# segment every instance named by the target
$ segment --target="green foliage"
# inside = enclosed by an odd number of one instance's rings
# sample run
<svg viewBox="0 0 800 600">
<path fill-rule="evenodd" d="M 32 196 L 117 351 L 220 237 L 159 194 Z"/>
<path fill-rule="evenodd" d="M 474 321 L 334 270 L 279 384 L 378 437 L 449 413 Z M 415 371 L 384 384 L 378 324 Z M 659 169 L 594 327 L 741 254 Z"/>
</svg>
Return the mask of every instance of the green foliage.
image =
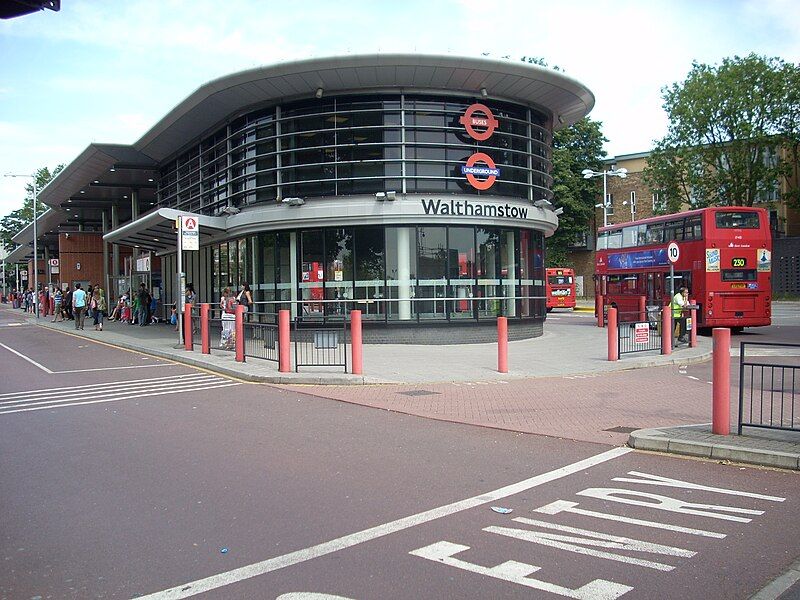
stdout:
<svg viewBox="0 0 800 600">
<path fill-rule="evenodd" d="M 659 190 L 669 209 L 679 208 L 683 202 L 692 207 L 743 205 L 751 206 L 797 171 L 800 137 L 800 66 L 778 59 L 751 54 L 743 58 L 737 56 L 724 59 L 720 65 L 711 66 L 695 62 L 685 81 L 663 88 L 664 107 L 670 121 L 667 135 L 658 142 L 645 172 L 645 180 L 652 189 Z M 783 197 L 798 206 L 798 191 L 795 185 Z"/>
<path fill-rule="evenodd" d="M 564 209 L 563 214 L 559 216 L 559 226 L 555 234 L 546 240 L 547 256 L 547 266 L 572 266 L 567 259 L 568 253 L 581 233 L 589 233 L 592 218 L 597 197 L 596 181 L 584 179 L 580 172 L 585 169 L 602 170 L 604 157 L 603 144 L 606 140 L 601 132 L 601 123 L 585 117 L 570 127 L 555 131 L 553 143 L 553 182 L 554 204 Z"/>
<path fill-rule="evenodd" d="M 6 250 L 11 251 L 17 246 L 10 239 L 33 221 L 33 204 L 34 192 L 33 181 L 25 185 L 26 193 L 22 208 L 15 210 L 0 219 L 0 242 Z M 52 172 L 46 167 L 38 169 L 35 174 L 37 190 L 41 191 L 65 166 L 61 163 Z M 42 214 L 48 207 L 38 200 L 36 208 L 38 216 Z"/>
</svg>

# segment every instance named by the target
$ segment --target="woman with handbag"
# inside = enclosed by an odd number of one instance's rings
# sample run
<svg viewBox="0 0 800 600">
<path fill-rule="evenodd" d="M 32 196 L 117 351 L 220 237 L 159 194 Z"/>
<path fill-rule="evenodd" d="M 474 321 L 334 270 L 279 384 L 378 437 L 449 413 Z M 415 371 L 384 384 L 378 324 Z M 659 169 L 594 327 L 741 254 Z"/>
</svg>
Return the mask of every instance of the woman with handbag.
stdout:
<svg viewBox="0 0 800 600">
<path fill-rule="evenodd" d="M 223 291 L 222 297 L 220 302 L 222 326 L 220 348 L 230 350 L 235 348 L 235 311 L 236 301 L 229 288 L 226 287 Z"/>
</svg>

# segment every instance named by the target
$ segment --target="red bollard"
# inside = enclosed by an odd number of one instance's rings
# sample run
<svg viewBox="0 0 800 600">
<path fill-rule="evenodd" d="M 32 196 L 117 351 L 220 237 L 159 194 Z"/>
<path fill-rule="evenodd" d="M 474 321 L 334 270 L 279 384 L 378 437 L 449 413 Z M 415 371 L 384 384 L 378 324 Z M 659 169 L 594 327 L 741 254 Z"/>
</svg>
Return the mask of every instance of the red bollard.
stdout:
<svg viewBox="0 0 800 600">
<path fill-rule="evenodd" d="M 601 328 L 604 326 L 603 301 L 603 295 L 595 295 L 595 309 L 597 320 L 597 326 Z"/>
<path fill-rule="evenodd" d="M 646 296 L 639 296 L 638 308 L 639 312 L 639 316 L 638 318 L 639 322 L 643 322 L 648 320 L 647 317 L 646 300 Z"/>
<path fill-rule="evenodd" d="M 201 354 L 210 354 L 210 333 L 209 324 L 210 306 L 207 302 L 200 305 L 200 318 L 201 340 Z"/>
<path fill-rule="evenodd" d="M 719 435 L 729 435 L 730 431 L 730 328 L 714 328 L 712 333 L 713 337 L 713 345 L 712 426 L 712 433 Z"/>
<path fill-rule="evenodd" d="M 279 362 L 279 372 L 291 372 L 290 335 L 290 311 L 286 309 L 279 310 L 278 319 Z"/>
<path fill-rule="evenodd" d="M 352 356 L 352 374 L 361 375 L 363 371 L 363 356 L 362 331 L 361 310 L 351 310 L 351 334 Z"/>
<path fill-rule="evenodd" d="M 235 360 L 238 362 L 245 362 L 245 350 L 244 327 L 244 320 L 245 306 L 241 305 L 237 305 L 235 311 Z"/>
<path fill-rule="evenodd" d="M 497 317 L 498 341 L 498 372 L 503 373 L 508 373 L 508 323 L 506 317 Z"/>
<path fill-rule="evenodd" d="M 189 351 L 193 351 L 192 316 L 192 306 L 189 302 L 184 305 L 184 315 L 183 321 L 185 350 Z"/>
<path fill-rule="evenodd" d="M 691 324 L 691 329 L 689 333 L 689 347 L 693 348 L 697 346 L 697 310 L 693 308 L 690 312 Z M 695 305 L 695 301 L 691 298 L 690 303 L 691 305 Z"/>
<path fill-rule="evenodd" d="M 672 329 L 673 325 L 670 305 L 667 305 L 662 308 L 662 335 L 661 340 L 662 344 L 661 351 L 661 355 L 670 355 L 672 352 Z"/>
<path fill-rule="evenodd" d="M 618 335 L 617 309 L 613 307 L 609 307 L 608 312 L 608 326 L 607 333 L 608 355 L 608 361 L 617 361 L 619 358 L 619 351 L 618 344 L 619 340 Z"/>
</svg>

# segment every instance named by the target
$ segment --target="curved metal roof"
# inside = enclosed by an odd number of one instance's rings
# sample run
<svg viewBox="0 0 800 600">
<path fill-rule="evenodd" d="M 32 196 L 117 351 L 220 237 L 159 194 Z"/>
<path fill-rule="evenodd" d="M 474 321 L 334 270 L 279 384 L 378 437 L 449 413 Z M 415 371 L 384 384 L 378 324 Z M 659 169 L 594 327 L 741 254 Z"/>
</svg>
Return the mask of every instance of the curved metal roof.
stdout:
<svg viewBox="0 0 800 600">
<path fill-rule="evenodd" d="M 589 113 L 594 105 L 594 95 L 583 84 L 554 70 L 526 63 L 501 60 L 440 55 L 398 54 L 354 55 L 311 59 L 260 67 L 219 78 L 202 86 L 172 110 L 134 144 L 134 148 L 159 162 L 233 114 L 251 105 L 273 101 L 277 103 L 299 97 L 312 97 L 320 87 L 326 93 L 355 92 L 367 89 L 446 90 L 475 94 L 485 87 L 488 98 L 512 101 L 534 106 L 551 113 L 556 128 L 570 125 Z"/>
</svg>

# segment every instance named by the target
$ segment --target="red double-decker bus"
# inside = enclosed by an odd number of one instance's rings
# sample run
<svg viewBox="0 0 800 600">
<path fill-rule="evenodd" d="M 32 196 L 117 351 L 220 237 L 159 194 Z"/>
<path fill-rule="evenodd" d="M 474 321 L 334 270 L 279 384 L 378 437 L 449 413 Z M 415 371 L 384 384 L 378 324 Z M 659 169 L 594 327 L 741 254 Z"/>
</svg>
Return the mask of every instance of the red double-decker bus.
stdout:
<svg viewBox="0 0 800 600">
<path fill-rule="evenodd" d="M 563 268 L 546 268 L 546 309 L 548 313 L 554 308 L 574 308 L 576 305 L 576 289 L 575 278 L 573 269 Z"/>
<path fill-rule="evenodd" d="M 714 207 L 646 219 L 629 223 L 599 228 L 595 273 L 596 294 L 602 296 L 602 306 L 616 306 L 621 313 L 639 311 L 639 298 L 644 296 L 647 306 L 663 306 L 670 301 L 670 265 L 667 255 L 667 246 L 673 241 L 679 246 L 679 257 L 674 266 L 674 290 L 686 285 L 699 308 L 697 312 L 698 328 L 730 327 L 736 330 L 746 327 L 770 325 L 771 319 L 771 237 L 767 212 L 760 208 L 738 207 Z"/>
</svg>

